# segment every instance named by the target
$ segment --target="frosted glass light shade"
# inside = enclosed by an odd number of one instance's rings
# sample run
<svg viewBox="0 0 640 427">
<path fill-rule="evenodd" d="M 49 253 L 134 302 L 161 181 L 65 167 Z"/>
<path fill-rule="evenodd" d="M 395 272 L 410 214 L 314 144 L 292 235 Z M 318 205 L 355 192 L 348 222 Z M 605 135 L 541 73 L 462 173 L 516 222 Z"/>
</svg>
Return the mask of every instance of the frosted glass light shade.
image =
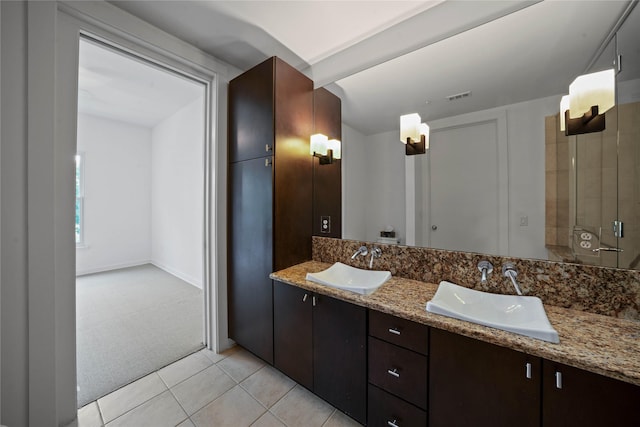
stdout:
<svg viewBox="0 0 640 427">
<path fill-rule="evenodd" d="M 412 142 L 416 142 L 420 141 L 420 131 L 421 119 L 418 113 L 411 113 L 413 114 L 404 115 L 400 117 L 400 139 L 405 145 L 407 142 L 408 137 Z"/>
<path fill-rule="evenodd" d="M 430 129 L 428 125 L 425 123 L 421 123 L 419 127 L 419 134 L 425 136 L 425 150 L 430 148 L 429 147 L 429 133 Z"/>
<path fill-rule="evenodd" d="M 310 152 L 311 155 L 318 154 L 323 156 L 327 154 L 328 142 L 328 137 L 319 133 L 311 135 Z"/>
<path fill-rule="evenodd" d="M 569 87 L 569 102 L 570 118 L 578 118 L 589 112 L 592 106 L 598 106 L 598 114 L 603 114 L 615 105 L 615 74 L 613 69 L 603 71 L 584 75 L 577 77 Z"/>
<path fill-rule="evenodd" d="M 336 159 L 341 159 L 341 141 L 340 141 L 336 139 L 329 139 L 327 143 L 327 149 L 329 149 L 333 150 L 333 158 Z"/>
<path fill-rule="evenodd" d="M 569 95 L 566 95 L 561 98 L 560 107 L 560 129 L 561 131 L 565 131 L 566 127 L 565 118 L 565 113 L 569 108 Z"/>
</svg>

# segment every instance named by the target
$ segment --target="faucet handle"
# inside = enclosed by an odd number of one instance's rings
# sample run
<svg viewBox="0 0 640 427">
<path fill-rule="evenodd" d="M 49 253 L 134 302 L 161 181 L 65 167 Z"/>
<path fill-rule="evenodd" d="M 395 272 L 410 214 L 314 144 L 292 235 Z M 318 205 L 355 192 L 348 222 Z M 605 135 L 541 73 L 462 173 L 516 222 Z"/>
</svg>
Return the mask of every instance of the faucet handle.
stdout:
<svg viewBox="0 0 640 427">
<path fill-rule="evenodd" d="M 488 261 L 487 260 L 483 260 L 478 263 L 478 268 L 481 273 L 482 273 L 481 281 L 482 285 L 487 283 L 487 278 L 488 274 L 492 273 L 493 269 L 493 265 Z"/>
<path fill-rule="evenodd" d="M 503 264 L 502 268 L 502 272 L 503 276 L 508 277 L 517 277 L 518 274 L 516 268 L 514 264 L 510 262 L 507 262 Z"/>
<path fill-rule="evenodd" d="M 355 259 L 358 255 L 366 256 L 368 254 L 368 250 L 366 246 L 362 245 L 352 256 L 351 259 Z"/>
</svg>

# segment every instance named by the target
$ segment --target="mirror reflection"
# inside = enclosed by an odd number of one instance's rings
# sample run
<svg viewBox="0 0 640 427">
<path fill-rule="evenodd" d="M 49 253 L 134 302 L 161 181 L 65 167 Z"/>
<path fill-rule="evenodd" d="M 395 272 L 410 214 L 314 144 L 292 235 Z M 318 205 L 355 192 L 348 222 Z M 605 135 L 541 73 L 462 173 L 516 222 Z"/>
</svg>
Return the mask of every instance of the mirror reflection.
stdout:
<svg viewBox="0 0 640 427">
<path fill-rule="evenodd" d="M 377 241 L 393 227 L 398 243 L 518 257 L 556 260 L 639 269 L 640 179 L 640 66 L 640 8 L 635 7 L 636 2 L 543 2 L 337 82 L 342 90 L 345 121 L 343 171 L 345 183 L 345 238 Z M 428 103 L 397 99 L 389 104 L 390 116 L 418 112 L 430 127 L 430 145 L 425 155 L 405 156 L 397 127 L 384 131 L 372 125 L 370 130 L 348 126 L 363 111 L 376 95 L 378 87 L 372 84 L 380 68 L 414 69 L 429 60 L 432 67 L 455 73 L 462 66 L 466 75 L 456 75 L 459 90 L 473 86 L 469 97 L 445 102 L 444 95 L 453 89 L 452 80 L 440 74 L 440 80 L 432 80 L 432 70 L 425 75 L 425 85 L 414 90 L 434 95 Z M 559 129 L 560 98 L 569 91 L 569 85 L 579 74 L 616 67 L 616 107 L 606 113 L 606 129 L 601 132 L 567 137 Z M 490 30 L 494 38 L 482 50 L 470 42 Z M 527 26 L 524 13 L 548 14 L 549 18 Z M 398 76 L 398 81 L 388 82 L 392 88 L 412 79 Z M 614 221 L 623 221 L 623 233 L 614 230 Z M 451 68 L 445 61 L 452 57 L 461 64 Z M 360 95 L 359 89 L 369 87 L 369 97 Z"/>
</svg>

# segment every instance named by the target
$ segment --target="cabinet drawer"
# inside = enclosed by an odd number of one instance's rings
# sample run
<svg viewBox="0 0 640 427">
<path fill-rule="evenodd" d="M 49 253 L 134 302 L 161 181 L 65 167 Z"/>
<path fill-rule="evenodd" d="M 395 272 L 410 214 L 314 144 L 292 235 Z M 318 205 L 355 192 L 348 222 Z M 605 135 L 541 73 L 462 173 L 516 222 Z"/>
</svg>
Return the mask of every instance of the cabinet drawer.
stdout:
<svg viewBox="0 0 640 427">
<path fill-rule="evenodd" d="M 400 427 L 425 427 L 427 423 L 427 416 L 425 411 L 398 398 L 370 384 L 368 390 L 368 421 L 367 426 L 382 427 L 389 427 L 393 425 Z"/>
<path fill-rule="evenodd" d="M 424 325 L 387 314 L 372 310 L 370 310 L 369 317 L 369 335 L 423 354 L 428 354 L 428 327 Z"/>
<path fill-rule="evenodd" d="M 369 382 L 426 410 L 427 396 L 427 360 L 426 356 L 407 350 L 369 336 L 369 369 L 368 376 Z"/>
</svg>

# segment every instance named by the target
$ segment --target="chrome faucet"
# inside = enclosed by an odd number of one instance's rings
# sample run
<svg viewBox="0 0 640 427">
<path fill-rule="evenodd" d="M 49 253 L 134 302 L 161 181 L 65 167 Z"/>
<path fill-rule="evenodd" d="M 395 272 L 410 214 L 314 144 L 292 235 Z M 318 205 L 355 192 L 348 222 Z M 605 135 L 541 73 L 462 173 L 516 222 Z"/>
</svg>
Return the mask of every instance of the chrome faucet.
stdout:
<svg viewBox="0 0 640 427">
<path fill-rule="evenodd" d="M 487 283 L 487 277 L 493 270 L 493 266 L 490 262 L 486 260 L 483 260 L 478 263 L 478 269 L 482 272 L 481 281 L 482 285 Z"/>
<path fill-rule="evenodd" d="M 374 258 L 378 258 L 381 256 L 382 252 L 380 248 L 376 246 L 374 246 L 371 251 L 371 260 L 370 258 L 369 268 L 372 269 L 373 265 Z"/>
<path fill-rule="evenodd" d="M 516 280 L 517 274 L 518 274 L 514 264 L 509 262 L 502 265 L 502 272 L 504 276 L 509 278 L 514 286 L 515 290 L 518 295 L 523 295 L 523 294 Z"/>
<path fill-rule="evenodd" d="M 358 255 L 366 256 L 368 254 L 368 250 L 366 246 L 362 245 L 352 256 L 351 259 L 355 259 Z"/>
</svg>

